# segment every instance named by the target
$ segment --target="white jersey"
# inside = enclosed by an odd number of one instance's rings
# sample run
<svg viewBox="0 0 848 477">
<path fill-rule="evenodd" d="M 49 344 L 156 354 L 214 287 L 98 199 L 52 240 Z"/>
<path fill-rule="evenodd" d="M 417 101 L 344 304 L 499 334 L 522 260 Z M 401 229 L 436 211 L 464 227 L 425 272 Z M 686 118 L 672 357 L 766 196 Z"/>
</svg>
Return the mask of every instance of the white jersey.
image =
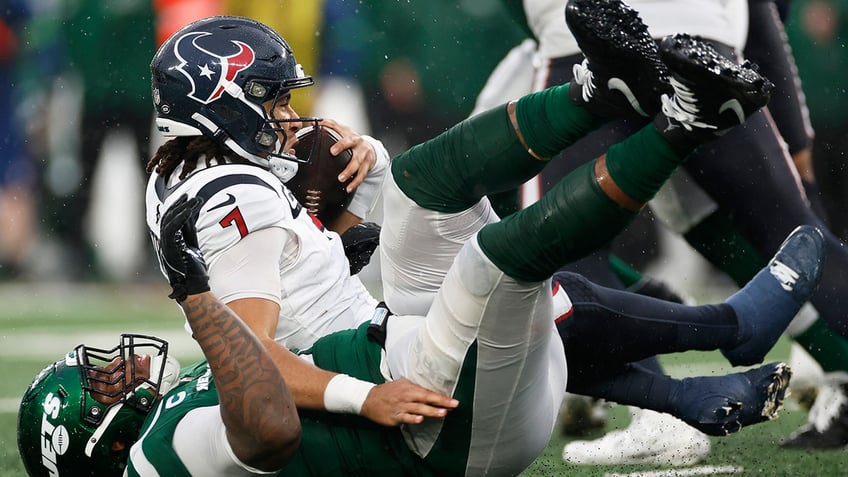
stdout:
<svg viewBox="0 0 848 477">
<path fill-rule="evenodd" d="M 202 168 L 198 165 L 198 170 L 182 181 L 174 181 L 180 170 L 175 171 L 168 182 L 154 173 L 148 183 L 146 193 L 147 224 L 154 238 L 154 244 L 158 243 L 161 215 L 183 194 L 202 197 L 205 201 L 201 208 L 196 222 L 199 245 L 208 266 L 212 291 L 225 303 L 244 298 L 263 298 L 278 301 L 281 309 L 276 339 L 289 349 L 305 349 L 312 345 L 317 338 L 339 330 L 352 328 L 371 318 L 376 302 L 357 277 L 349 275 L 349 267 L 338 234 L 326 229 L 299 204 L 292 194 L 272 173 L 257 166 L 241 164 L 227 164 Z M 279 257 L 257 257 L 257 253 L 240 255 L 236 266 L 231 265 L 226 253 L 248 237 L 285 241 L 275 249 L 283 250 Z M 252 276 L 250 260 L 278 260 L 280 290 L 268 290 L 266 284 Z M 273 228 L 282 229 L 285 233 L 254 233 Z M 218 265 L 222 260 L 229 265 Z"/>
<path fill-rule="evenodd" d="M 677 33 L 688 33 L 720 42 L 733 47 L 740 53 L 744 48 L 748 26 L 748 9 L 747 0 L 626 0 L 638 12 L 654 38 L 660 38 Z"/>
<path fill-rule="evenodd" d="M 625 0 L 629 5 L 638 12 L 654 38 L 661 38 L 674 33 L 686 33 L 697 35 L 724 43 L 741 51 L 747 35 L 748 17 L 747 0 Z M 539 55 L 544 59 L 572 56 L 580 52 L 576 41 L 564 21 L 565 0 L 523 0 L 528 25 L 539 42 Z"/>
</svg>

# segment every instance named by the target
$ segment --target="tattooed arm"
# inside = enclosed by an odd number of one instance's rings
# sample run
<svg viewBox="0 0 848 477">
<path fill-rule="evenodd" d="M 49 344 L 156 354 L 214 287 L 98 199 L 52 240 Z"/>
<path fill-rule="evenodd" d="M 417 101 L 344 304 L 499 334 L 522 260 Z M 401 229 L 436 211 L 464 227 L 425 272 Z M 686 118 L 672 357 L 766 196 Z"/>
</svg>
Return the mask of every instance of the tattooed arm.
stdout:
<svg viewBox="0 0 848 477">
<path fill-rule="evenodd" d="M 300 425 L 293 399 L 283 378 L 268 352 L 259 340 L 229 308 L 208 292 L 188 295 L 181 305 L 193 331 L 193 336 L 203 350 L 215 381 L 220 403 L 221 417 L 226 428 L 228 441 L 235 455 L 245 464 L 263 470 L 277 470 L 285 465 L 298 447 L 300 440 Z"/>
<path fill-rule="evenodd" d="M 209 291 L 207 267 L 198 247 L 193 217 L 203 201 L 196 198 L 189 200 L 183 195 L 162 216 L 158 251 L 161 264 L 167 273 L 172 290 L 170 297 L 178 301 L 206 358 L 216 385 L 221 421 L 225 427 L 226 443 L 242 464 L 264 471 L 276 471 L 286 464 L 299 445 L 301 429 L 293 398 L 279 369 L 261 341 L 230 308 L 223 304 Z"/>
</svg>

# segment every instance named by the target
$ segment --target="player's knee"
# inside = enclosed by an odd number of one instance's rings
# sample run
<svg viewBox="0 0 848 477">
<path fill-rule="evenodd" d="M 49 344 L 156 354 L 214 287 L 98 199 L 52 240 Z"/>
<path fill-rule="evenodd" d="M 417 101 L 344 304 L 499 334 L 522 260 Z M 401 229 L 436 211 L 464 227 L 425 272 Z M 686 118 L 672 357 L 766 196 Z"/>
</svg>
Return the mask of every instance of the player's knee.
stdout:
<svg viewBox="0 0 848 477">
<path fill-rule="evenodd" d="M 457 256 L 454 266 L 458 267 L 459 275 L 461 281 L 468 292 L 475 296 L 485 296 L 492 292 L 499 280 L 503 277 L 503 272 L 496 267 L 483 253 L 477 244 L 476 238 L 465 244 Z"/>
</svg>

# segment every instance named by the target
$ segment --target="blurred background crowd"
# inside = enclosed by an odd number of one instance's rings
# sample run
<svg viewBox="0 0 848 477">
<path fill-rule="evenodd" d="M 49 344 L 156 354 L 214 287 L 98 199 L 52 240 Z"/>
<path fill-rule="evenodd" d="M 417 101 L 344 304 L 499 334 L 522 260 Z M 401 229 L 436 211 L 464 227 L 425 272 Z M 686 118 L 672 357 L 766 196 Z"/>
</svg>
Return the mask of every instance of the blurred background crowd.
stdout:
<svg viewBox="0 0 848 477">
<path fill-rule="evenodd" d="M 332 117 L 383 140 L 391 154 L 436 135 L 468 115 L 483 84 L 497 62 L 526 35 L 505 12 L 500 0 L 0 0 L 0 280 L 115 281 L 160 280 L 143 220 L 144 164 L 162 140 L 153 128 L 148 65 L 158 45 L 176 29 L 195 19 L 216 14 L 242 15 L 258 19 L 279 31 L 290 43 L 307 73 L 316 77 L 316 86 L 295 94 L 292 103 L 299 114 Z M 831 229 L 843 238 L 848 237 L 848 216 L 841 207 L 848 199 L 848 94 L 844 80 L 848 78 L 848 0 L 795 0 L 785 3 L 787 31 L 801 77 L 816 135 L 814 161 L 822 202 L 831 209 Z"/>
</svg>

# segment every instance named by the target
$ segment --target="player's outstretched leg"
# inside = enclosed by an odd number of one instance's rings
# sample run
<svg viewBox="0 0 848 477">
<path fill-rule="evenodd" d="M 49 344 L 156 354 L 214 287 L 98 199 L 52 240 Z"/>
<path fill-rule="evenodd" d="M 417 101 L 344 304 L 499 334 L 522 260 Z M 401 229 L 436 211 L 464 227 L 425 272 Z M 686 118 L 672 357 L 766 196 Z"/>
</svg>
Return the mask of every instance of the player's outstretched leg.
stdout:
<svg viewBox="0 0 848 477">
<path fill-rule="evenodd" d="M 566 6 L 565 13 L 566 22 L 586 58 L 581 64 L 574 66 L 574 78 L 569 87 L 569 95 L 576 104 L 581 104 L 595 114 L 609 118 L 632 117 L 653 117 L 660 109 L 660 98 L 663 93 L 671 93 L 666 66 L 661 62 L 656 44 L 636 11 L 619 0 L 570 0 Z"/>
<path fill-rule="evenodd" d="M 668 66 L 675 79 L 673 96 L 664 95 L 664 112 L 657 115 L 658 121 L 645 127 L 621 142 L 610 147 L 604 157 L 582 166 L 565 177 L 535 204 L 503 219 L 497 229 L 512 229 L 495 233 L 495 228 L 482 231 L 479 237 L 481 246 L 490 258 L 498 255 L 498 267 L 513 277 L 531 281 L 549 277 L 563 265 L 583 256 L 619 233 L 698 146 L 717 137 L 716 132 L 740 123 L 744 118 L 767 103 L 771 84 L 748 66 L 738 65 L 723 57 L 705 42 L 687 36 L 687 41 L 666 44 L 666 55 L 673 61 Z M 519 127 L 532 151 L 549 153 L 553 142 L 542 124 L 532 128 L 528 119 L 545 116 L 537 113 L 541 98 L 557 89 L 519 99 L 516 108 Z M 725 108 L 739 111 L 740 116 L 727 120 Z M 534 236 L 528 241 L 526 230 L 534 230 Z M 517 251 L 514 243 L 522 243 L 523 247 Z M 572 109 L 588 111 L 588 107 Z"/>
<path fill-rule="evenodd" d="M 721 376 L 717 376 L 684 378 L 672 398 L 673 414 L 694 427 L 709 435 L 721 436 L 737 432 L 746 426 L 775 419 L 782 406 L 791 375 L 791 369 L 784 363 L 772 363 L 745 372 Z"/>
<path fill-rule="evenodd" d="M 765 355 L 774 345 L 800 308 L 810 297 L 820 281 L 823 269 L 825 248 L 823 235 L 817 228 L 810 226 L 800 226 L 791 233 L 765 268 L 758 273 L 748 284 L 725 301 L 737 312 L 739 343 L 732 348 L 722 349 L 724 355 L 734 366 L 746 366 L 762 362 Z"/>
<path fill-rule="evenodd" d="M 756 72 L 756 67 L 747 61 L 741 64 L 723 56 L 701 38 L 685 34 L 676 34 L 664 38 L 659 48 L 662 61 L 666 64 L 671 74 L 670 82 L 675 94 L 662 96 L 662 115 L 658 116 L 655 124 L 660 131 L 673 131 L 677 129 L 701 132 L 702 140 L 707 141 L 714 139 L 733 127 L 743 123 L 747 117 L 767 104 L 774 85 L 766 78 Z"/>
</svg>

